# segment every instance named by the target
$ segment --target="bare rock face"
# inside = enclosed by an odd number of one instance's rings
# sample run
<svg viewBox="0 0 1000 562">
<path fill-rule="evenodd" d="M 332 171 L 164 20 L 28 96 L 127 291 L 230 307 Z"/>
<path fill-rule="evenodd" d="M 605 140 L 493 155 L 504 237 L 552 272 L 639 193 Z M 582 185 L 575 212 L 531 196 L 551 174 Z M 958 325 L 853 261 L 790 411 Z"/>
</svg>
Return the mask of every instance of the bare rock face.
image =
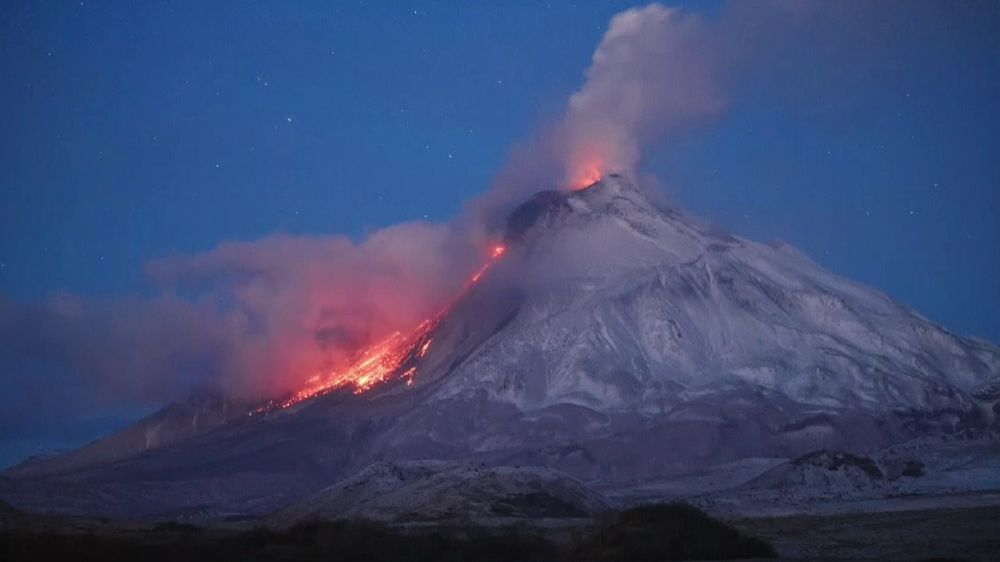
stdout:
<svg viewBox="0 0 1000 562">
<path fill-rule="evenodd" d="M 788 246 L 756 243 L 710 228 L 613 175 L 583 191 L 537 195 L 511 214 L 504 234 L 509 250 L 434 329 L 432 347 L 421 358 L 412 385 L 388 384 L 358 396 L 340 392 L 321 396 L 265 417 L 212 413 L 210 423 L 189 431 L 190 411 L 170 416 L 168 438 L 146 447 L 152 418 L 83 450 L 9 472 L 0 482 L 0 498 L 21 509 L 112 515 L 152 514 L 207 505 L 217 512 L 258 514 L 294 504 L 382 459 L 401 471 L 418 470 L 410 461 L 462 461 L 488 466 L 545 466 L 602 489 L 627 488 L 749 459 L 794 459 L 821 449 L 861 455 L 927 436 L 988 437 L 999 429 L 1000 350 L 992 344 L 954 335 L 879 292 L 838 277 Z M 461 470 L 444 477 L 464 493 L 482 495 L 482 481 Z M 416 497 L 436 497 L 437 477 L 427 476 L 401 488 Z M 317 501 L 344 509 L 347 490 L 333 490 Z"/>
</svg>

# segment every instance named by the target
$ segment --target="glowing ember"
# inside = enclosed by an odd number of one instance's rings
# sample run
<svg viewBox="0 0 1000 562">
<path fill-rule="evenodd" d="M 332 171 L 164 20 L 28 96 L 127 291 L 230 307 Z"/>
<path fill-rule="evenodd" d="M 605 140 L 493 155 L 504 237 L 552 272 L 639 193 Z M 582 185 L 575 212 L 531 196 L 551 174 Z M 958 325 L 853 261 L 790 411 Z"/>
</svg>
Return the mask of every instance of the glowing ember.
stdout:
<svg viewBox="0 0 1000 562">
<path fill-rule="evenodd" d="M 429 338 L 421 347 L 418 356 L 422 358 L 426 355 L 429 349 L 432 339 L 433 338 Z"/>
<path fill-rule="evenodd" d="M 506 245 L 498 244 L 493 247 L 490 257 L 490 261 L 486 262 L 481 268 L 474 273 L 470 280 L 469 286 L 477 283 L 493 264 L 493 262 L 503 256 L 507 249 Z"/>
<path fill-rule="evenodd" d="M 471 279 L 471 283 L 473 284 L 477 283 L 488 268 L 488 266 L 483 266 L 482 268 L 473 275 Z"/>
<path fill-rule="evenodd" d="M 404 380 L 407 386 L 412 385 L 419 363 L 429 352 L 433 339 L 433 332 L 453 306 L 449 305 L 429 319 L 423 321 L 409 333 L 395 332 L 383 340 L 366 348 L 359 353 L 357 359 L 344 369 L 333 370 L 315 375 L 307 379 L 302 388 L 284 399 L 268 401 L 248 415 L 266 415 L 276 410 L 290 407 L 310 398 L 345 388 L 352 388 L 357 395 L 392 380 Z M 473 276 L 466 290 L 478 281 L 507 250 L 505 245 L 497 245 L 492 248 L 489 259 Z M 405 371 L 398 375 L 405 366 Z"/>
</svg>

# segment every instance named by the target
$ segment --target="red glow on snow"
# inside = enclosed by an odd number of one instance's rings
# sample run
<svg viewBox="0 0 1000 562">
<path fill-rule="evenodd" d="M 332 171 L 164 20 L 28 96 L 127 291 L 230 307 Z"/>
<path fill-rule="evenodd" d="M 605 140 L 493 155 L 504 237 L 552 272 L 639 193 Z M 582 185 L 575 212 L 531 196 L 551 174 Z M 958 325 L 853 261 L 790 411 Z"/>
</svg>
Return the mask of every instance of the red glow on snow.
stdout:
<svg viewBox="0 0 1000 562">
<path fill-rule="evenodd" d="M 357 395 L 393 380 L 403 380 L 407 386 L 412 385 L 420 363 L 427 355 L 431 348 L 434 331 L 461 296 L 482 278 L 494 263 L 505 254 L 508 248 L 500 243 L 491 248 L 488 261 L 473 275 L 465 290 L 449 305 L 408 332 L 396 331 L 381 341 L 362 349 L 353 361 L 345 368 L 326 371 L 309 378 L 302 388 L 284 399 L 270 400 L 249 414 L 252 415 L 267 415 L 279 409 L 287 408 L 314 397 L 341 389 L 350 388 Z"/>
</svg>

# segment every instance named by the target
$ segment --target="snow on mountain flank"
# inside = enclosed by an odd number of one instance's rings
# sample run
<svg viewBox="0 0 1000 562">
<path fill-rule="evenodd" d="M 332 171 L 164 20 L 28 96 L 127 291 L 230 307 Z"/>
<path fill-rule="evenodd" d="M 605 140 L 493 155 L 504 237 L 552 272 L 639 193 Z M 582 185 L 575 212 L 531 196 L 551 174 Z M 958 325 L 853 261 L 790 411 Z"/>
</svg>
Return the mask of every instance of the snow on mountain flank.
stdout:
<svg viewBox="0 0 1000 562">
<path fill-rule="evenodd" d="M 722 489 L 715 476 L 729 474 L 743 484 L 765 469 L 787 481 L 851 487 L 854 478 L 870 488 L 862 460 L 857 475 L 821 467 L 923 439 L 995 439 L 1000 400 L 1000 349 L 986 342 L 956 336 L 880 292 L 835 276 L 787 245 L 759 244 L 709 227 L 614 175 L 578 192 L 541 192 L 510 214 L 504 234 L 507 251 L 433 329 L 433 344 L 419 360 L 412 384 L 387 383 L 361 395 L 343 392 L 326 393 L 265 417 L 213 420 L 211 430 L 180 433 L 158 448 L 122 446 L 110 454 L 38 460 L 0 478 L 0 498 L 22 509 L 116 515 L 155 514 L 202 505 L 232 513 L 262 514 L 316 497 L 346 514 L 363 508 L 343 505 L 347 490 L 328 487 L 381 461 L 408 471 L 418 462 L 449 461 L 488 467 L 544 467 L 612 493 L 651 488 L 649 483 L 683 479 Z M 434 484 L 406 484 L 409 493 L 425 497 L 445 480 L 472 495 L 481 494 L 482 479 L 451 468 Z M 820 449 L 854 457 L 816 457 L 814 462 L 779 468 Z"/>
</svg>

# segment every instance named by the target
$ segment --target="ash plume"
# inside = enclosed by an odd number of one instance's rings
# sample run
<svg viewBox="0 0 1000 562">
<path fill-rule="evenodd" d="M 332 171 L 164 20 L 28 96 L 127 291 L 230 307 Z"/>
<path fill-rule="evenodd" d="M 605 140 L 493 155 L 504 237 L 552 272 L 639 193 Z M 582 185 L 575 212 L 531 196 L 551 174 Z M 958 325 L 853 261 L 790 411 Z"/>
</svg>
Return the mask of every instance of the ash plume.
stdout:
<svg viewBox="0 0 1000 562">
<path fill-rule="evenodd" d="M 797 58 L 786 51 L 790 42 L 811 28 L 820 27 L 836 40 L 851 32 L 851 27 L 831 32 L 823 18 L 860 7 L 823 6 L 812 2 L 793 3 L 782 0 L 726 2 L 718 13 L 710 16 L 658 3 L 626 10 L 614 16 L 593 55 L 582 86 L 569 98 L 564 114 L 527 142 L 515 148 L 490 191 L 477 205 L 485 215 L 505 208 L 534 191 L 555 186 L 571 189 L 584 188 L 608 173 L 618 173 L 636 182 L 642 157 L 649 150 L 717 119 L 730 107 L 732 95 L 763 75 L 762 62 L 774 63 L 774 57 Z M 797 59 L 782 72 L 798 72 L 808 62 Z M 873 20 L 880 14 L 868 12 L 862 19 Z"/>
<path fill-rule="evenodd" d="M 603 170 L 613 170 L 633 176 L 641 155 L 641 146 L 694 120 L 714 115 L 725 107 L 725 97 L 717 84 L 711 29 L 701 16 L 655 3 L 642 8 L 633 8 L 614 16 L 586 71 L 586 83 L 570 98 L 564 121 L 556 135 L 564 142 L 565 185 L 580 187 L 601 177 Z"/>
<path fill-rule="evenodd" d="M 381 230 L 358 244 L 343 236 L 312 237 L 278 235 L 252 242 L 226 242 L 209 251 L 192 255 L 177 255 L 153 261 L 147 267 L 147 276 L 159 290 L 158 296 L 95 300 L 62 293 L 38 304 L 0 301 L 0 361 L 29 358 L 61 362 L 82 376 L 96 392 L 150 405 L 197 387 L 214 387 L 237 399 L 256 400 L 290 391 L 319 371 L 348 363 L 361 348 L 397 330 L 409 329 L 454 295 L 481 256 L 469 237 L 455 235 L 450 226 L 421 223 L 405 223 Z"/>
</svg>

